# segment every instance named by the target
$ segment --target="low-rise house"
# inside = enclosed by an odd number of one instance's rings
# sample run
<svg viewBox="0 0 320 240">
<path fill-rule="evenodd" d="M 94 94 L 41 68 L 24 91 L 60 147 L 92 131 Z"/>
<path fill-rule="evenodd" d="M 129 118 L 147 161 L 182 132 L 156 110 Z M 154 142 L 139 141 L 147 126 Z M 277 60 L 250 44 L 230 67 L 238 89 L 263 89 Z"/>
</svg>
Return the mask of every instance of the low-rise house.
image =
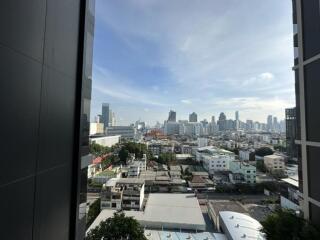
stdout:
<svg viewBox="0 0 320 240">
<path fill-rule="evenodd" d="M 101 209 L 128 210 L 141 210 L 143 205 L 144 195 L 144 184 L 145 186 L 144 180 L 135 178 L 123 178 L 119 179 L 112 179 L 107 183 L 103 187 L 101 194 Z"/>
<path fill-rule="evenodd" d="M 256 167 L 245 162 L 241 161 L 231 161 L 229 166 L 230 171 L 234 174 L 242 174 L 243 178 L 245 183 L 256 183 Z M 235 183 L 237 182 L 234 182 L 230 179 L 231 182 Z"/>
<path fill-rule="evenodd" d="M 264 164 L 267 170 L 272 173 L 283 172 L 285 168 L 284 158 L 282 156 L 276 155 L 272 154 L 274 155 L 270 155 L 264 156 Z"/>
<path fill-rule="evenodd" d="M 255 150 L 253 149 L 240 149 L 239 152 L 239 159 L 245 161 L 254 161 L 255 159 Z"/>
</svg>

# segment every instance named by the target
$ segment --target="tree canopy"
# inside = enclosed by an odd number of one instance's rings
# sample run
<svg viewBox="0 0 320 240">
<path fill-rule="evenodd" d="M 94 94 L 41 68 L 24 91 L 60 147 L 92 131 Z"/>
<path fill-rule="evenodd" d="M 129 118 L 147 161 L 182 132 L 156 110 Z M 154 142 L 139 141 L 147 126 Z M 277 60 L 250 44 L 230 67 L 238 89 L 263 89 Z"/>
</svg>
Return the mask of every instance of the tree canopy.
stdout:
<svg viewBox="0 0 320 240">
<path fill-rule="evenodd" d="M 90 231 L 87 236 L 85 240 L 95 240 L 99 239 L 110 240 L 122 240 L 120 239 L 127 240 L 127 239 L 134 240 L 146 240 L 143 229 L 138 222 L 134 218 L 130 217 L 126 217 L 124 213 L 120 212 L 121 213 L 114 213 L 114 216 L 105 220 L 105 221 L 101 222 L 100 225 Z"/>
<path fill-rule="evenodd" d="M 271 214 L 263 221 L 261 223 L 263 227 L 262 231 L 266 234 L 266 239 L 279 240 L 290 240 L 294 239 L 305 240 L 313 240 L 320 239 L 320 233 L 318 229 L 313 226 L 307 221 L 301 217 L 297 216 L 293 211 L 284 209 L 279 209 Z"/>
<path fill-rule="evenodd" d="M 89 149 L 90 153 L 94 154 L 96 156 L 102 156 L 110 152 L 111 152 L 111 148 L 103 146 L 94 142 L 90 143 Z"/>
<path fill-rule="evenodd" d="M 271 148 L 267 147 L 263 147 L 259 148 L 258 150 L 256 150 L 255 154 L 262 157 L 269 155 L 272 155 L 273 154 L 273 150 Z"/>
<path fill-rule="evenodd" d="M 87 222 L 86 224 L 87 228 L 88 228 L 99 214 L 101 209 L 100 208 L 100 198 L 96 199 L 98 200 L 95 200 L 89 208 L 89 210 L 87 216 Z"/>
</svg>

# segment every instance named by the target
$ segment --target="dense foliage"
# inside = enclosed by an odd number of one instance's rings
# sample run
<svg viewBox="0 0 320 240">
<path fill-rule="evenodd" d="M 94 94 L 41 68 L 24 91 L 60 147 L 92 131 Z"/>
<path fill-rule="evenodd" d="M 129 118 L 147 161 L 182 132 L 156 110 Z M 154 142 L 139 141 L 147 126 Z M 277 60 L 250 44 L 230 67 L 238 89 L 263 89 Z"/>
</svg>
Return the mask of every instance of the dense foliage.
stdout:
<svg viewBox="0 0 320 240">
<path fill-rule="evenodd" d="M 256 150 L 255 154 L 261 157 L 268 156 L 266 155 L 271 155 L 273 154 L 273 150 L 268 147 L 263 147 L 259 148 L 258 150 Z"/>
<path fill-rule="evenodd" d="M 121 213 L 115 213 L 113 217 L 109 218 L 104 221 L 100 223 L 100 225 L 90 231 L 87 236 L 85 240 L 95 240 L 99 239 L 110 240 L 121 240 L 121 239 L 125 240 L 129 239 L 130 240 L 146 240 L 143 229 L 137 221 L 131 217 L 126 217 L 124 213 L 120 212 Z"/>
<path fill-rule="evenodd" d="M 88 228 L 99 214 L 101 210 L 100 207 L 100 198 L 99 198 L 96 200 L 90 205 L 89 210 L 87 216 L 87 220 L 86 227 Z"/>
<path fill-rule="evenodd" d="M 102 146 L 103 145 L 98 144 L 93 142 L 93 143 L 90 144 L 89 149 L 90 153 L 96 156 L 102 156 L 110 152 L 111 152 L 111 148 Z"/>
<path fill-rule="evenodd" d="M 293 211 L 281 209 L 277 209 L 273 214 L 271 214 L 261 223 L 263 227 L 263 231 L 266 235 L 266 239 L 279 240 L 290 240 L 294 239 L 305 240 L 313 240 L 320 239 L 320 233 L 318 229 L 313 226 L 306 220 L 296 215 Z"/>
</svg>

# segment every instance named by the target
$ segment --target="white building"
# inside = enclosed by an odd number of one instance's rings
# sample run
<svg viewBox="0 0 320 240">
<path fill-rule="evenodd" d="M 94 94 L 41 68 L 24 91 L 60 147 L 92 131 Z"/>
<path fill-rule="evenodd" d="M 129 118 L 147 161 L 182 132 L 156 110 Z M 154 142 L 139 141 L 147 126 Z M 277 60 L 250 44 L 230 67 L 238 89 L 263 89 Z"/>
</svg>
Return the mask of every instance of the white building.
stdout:
<svg viewBox="0 0 320 240">
<path fill-rule="evenodd" d="M 245 183 L 252 183 L 250 184 L 256 183 L 256 167 L 245 162 L 241 161 L 231 161 L 229 165 L 229 169 L 232 173 L 237 174 L 241 174 Z M 231 177 L 231 182 L 235 183 Z"/>
<path fill-rule="evenodd" d="M 162 229 L 176 229 L 196 231 L 206 231 L 206 225 L 197 197 L 193 194 L 172 194 L 156 193 L 154 194 L 149 194 L 148 200 L 144 211 L 124 211 L 126 216 L 135 218 L 143 228 Z M 115 209 L 103 209 L 87 231 L 87 232 L 99 225 L 101 221 L 103 221 L 113 216 Z"/>
<path fill-rule="evenodd" d="M 104 134 L 104 125 L 103 123 L 99 123 L 93 122 L 94 123 L 90 123 L 90 130 L 89 134 L 91 135 L 100 134 Z"/>
<path fill-rule="evenodd" d="M 200 136 L 197 140 L 198 146 L 199 148 L 208 146 L 208 139 L 206 138 L 200 138 Z"/>
<path fill-rule="evenodd" d="M 264 156 L 264 164 L 266 168 L 269 172 L 275 172 L 284 171 L 285 167 L 284 158 L 282 156 L 276 155 L 272 154 L 274 155 L 270 155 Z"/>
<path fill-rule="evenodd" d="M 254 149 L 240 149 L 239 152 L 239 159 L 245 161 L 251 161 L 249 160 L 254 159 L 255 151 Z"/>
<path fill-rule="evenodd" d="M 116 135 L 114 136 L 90 136 L 89 141 L 91 142 L 89 143 L 94 143 L 107 147 L 111 147 L 116 144 L 120 142 L 120 135 Z"/>
<path fill-rule="evenodd" d="M 229 170 L 229 165 L 230 161 L 234 161 L 235 157 L 234 153 L 226 150 L 217 148 L 212 146 L 208 146 L 208 147 L 199 148 L 196 152 L 196 159 L 198 162 L 202 162 L 204 168 L 211 174 L 212 174 L 216 171 L 225 171 Z"/>
</svg>

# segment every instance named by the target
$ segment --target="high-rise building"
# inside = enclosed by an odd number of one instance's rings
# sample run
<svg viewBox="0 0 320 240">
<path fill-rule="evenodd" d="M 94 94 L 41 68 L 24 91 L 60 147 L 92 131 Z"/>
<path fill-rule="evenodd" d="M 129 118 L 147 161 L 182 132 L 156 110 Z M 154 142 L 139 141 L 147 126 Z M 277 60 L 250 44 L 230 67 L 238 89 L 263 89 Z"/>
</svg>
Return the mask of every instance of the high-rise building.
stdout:
<svg viewBox="0 0 320 240">
<path fill-rule="evenodd" d="M 301 204 L 305 218 L 310 219 L 315 225 L 320 225 L 320 189 L 319 185 L 320 177 L 319 171 L 320 167 L 320 129 L 319 125 L 320 119 L 320 110 L 319 106 L 320 98 L 319 90 L 320 88 L 320 36 L 320 5 L 319 0 L 293 0 L 293 10 L 294 38 L 295 56 L 293 69 L 295 73 L 297 129 L 296 142 L 298 145 L 298 161 L 301 160 L 299 166 L 299 175 L 300 189 L 303 193 L 303 202 Z"/>
<path fill-rule="evenodd" d="M 197 122 L 197 115 L 194 111 L 193 113 L 189 114 L 189 122 Z"/>
<path fill-rule="evenodd" d="M 3 80 L 0 81 L 1 115 L 1 136 L 0 140 L 1 152 L 0 197 L 0 239 L 5 240 L 22 239 L 29 240 L 84 239 L 86 223 L 87 170 L 91 159 L 89 152 L 89 139 L 92 63 L 94 19 L 94 0 L 82 1 L 78 0 L 60 1 L 51 0 L 43 1 L 28 0 L 30 1 L 0 1 L 1 28 L 0 41 L 0 70 Z"/>
<path fill-rule="evenodd" d="M 279 126 L 277 117 L 273 117 L 273 130 L 276 132 L 280 131 L 279 130 Z"/>
<path fill-rule="evenodd" d="M 267 129 L 268 131 L 272 131 L 273 129 L 273 120 L 272 115 L 268 115 L 267 120 Z"/>
<path fill-rule="evenodd" d="M 172 110 L 170 110 L 168 118 L 168 122 L 176 122 L 176 112 Z"/>
<path fill-rule="evenodd" d="M 286 150 L 290 160 L 296 159 L 297 155 L 297 147 L 295 143 L 296 135 L 296 108 L 287 108 L 289 109 L 285 109 L 285 115 L 286 125 L 285 123 L 286 129 Z"/>
<path fill-rule="evenodd" d="M 212 116 L 211 119 L 211 123 L 216 124 L 215 117 L 216 116 Z"/>
<path fill-rule="evenodd" d="M 236 111 L 235 114 L 235 120 L 238 121 L 239 121 L 239 111 Z"/>
<path fill-rule="evenodd" d="M 226 116 L 222 111 L 219 116 L 219 119 L 217 123 L 219 128 L 219 131 L 225 131 L 227 126 L 226 127 L 227 123 Z"/>
<path fill-rule="evenodd" d="M 111 113 L 109 103 L 103 103 L 102 106 L 102 123 L 103 123 L 105 128 L 109 126 L 110 125 Z"/>
</svg>

